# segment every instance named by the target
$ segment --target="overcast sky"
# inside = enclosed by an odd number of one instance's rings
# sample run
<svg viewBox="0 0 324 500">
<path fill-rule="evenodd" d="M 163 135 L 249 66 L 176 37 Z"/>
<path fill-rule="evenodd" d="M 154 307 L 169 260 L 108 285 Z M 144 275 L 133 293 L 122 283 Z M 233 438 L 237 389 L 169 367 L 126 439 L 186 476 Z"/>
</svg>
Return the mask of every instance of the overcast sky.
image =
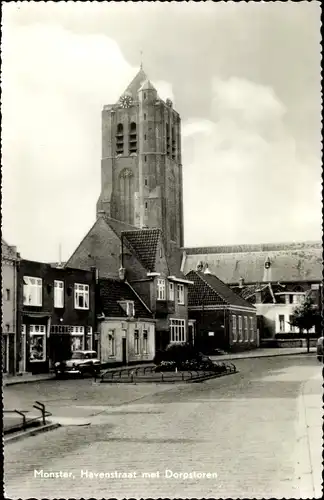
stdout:
<svg viewBox="0 0 324 500">
<path fill-rule="evenodd" d="M 58 260 L 60 242 L 64 261 L 68 258 L 95 221 L 96 202 L 100 192 L 101 112 L 103 105 L 115 102 L 138 70 L 142 49 L 144 69 L 157 87 L 162 98 L 171 97 L 182 119 L 182 142 L 184 191 L 185 245 L 194 246 L 321 239 L 320 4 L 315 2 L 234 3 L 190 2 L 174 3 L 22 2 L 3 4 L 3 70 L 2 100 L 3 189 L 2 194 L 3 237 L 11 244 L 16 245 L 24 258 L 43 261 Z"/>
</svg>

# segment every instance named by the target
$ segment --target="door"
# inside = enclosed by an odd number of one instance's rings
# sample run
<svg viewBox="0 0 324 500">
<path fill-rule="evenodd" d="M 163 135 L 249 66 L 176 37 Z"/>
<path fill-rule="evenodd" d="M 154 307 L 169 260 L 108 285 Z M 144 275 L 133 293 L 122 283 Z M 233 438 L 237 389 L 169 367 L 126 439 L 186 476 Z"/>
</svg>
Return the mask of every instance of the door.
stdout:
<svg viewBox="0 0 324 500">
<path fill-rule="evenodd" d="M 126 342 L 126 337 L 123 337 L 122 340 L 122 361 L 123 365 L 126 365 L 127 363 L 127 359 Z"/>
<path fill-rule="evenodd" d="M 195 341 L 195 323 L 192 321 L 188 321 L 188 342 L 193 345 L 194 345 Z"/>
</svg>

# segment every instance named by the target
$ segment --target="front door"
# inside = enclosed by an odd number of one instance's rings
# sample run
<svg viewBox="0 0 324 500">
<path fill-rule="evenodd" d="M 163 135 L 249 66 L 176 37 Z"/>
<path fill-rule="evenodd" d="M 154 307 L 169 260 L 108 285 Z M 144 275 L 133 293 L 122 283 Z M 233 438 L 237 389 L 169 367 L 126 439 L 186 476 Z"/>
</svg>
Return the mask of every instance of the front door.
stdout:
<svg viewBox="0 0 324 500">
<path fill-rule="evenodd" d="M 123 337 L 122 340 L 122 361 L 123 365 L 126 365 L 127 363 L 127 359 L 126 342 L 126 337 Z"/>
</svg>

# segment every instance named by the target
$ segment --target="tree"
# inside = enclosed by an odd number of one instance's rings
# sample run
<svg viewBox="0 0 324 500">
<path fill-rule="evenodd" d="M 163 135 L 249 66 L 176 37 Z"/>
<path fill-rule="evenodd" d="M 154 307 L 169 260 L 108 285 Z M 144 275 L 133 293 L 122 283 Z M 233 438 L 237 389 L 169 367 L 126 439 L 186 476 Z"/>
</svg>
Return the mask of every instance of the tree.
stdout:
<svg viewBox="0 0 324 500">
<path fill-rule="evenodd" d="M 296 307 L 292 315 L 290 322 L 291 325 L 299 328 L 299 331 L 306 330 L 307 334 L 307 351 L 309 354 L 310 348 L 310 341 L 309 330 L 317 324 L 320 319 L 320 315 L 316 305 L 311 297 L 307 296 L 303 302 L 303 303 Z"/>
</svg>

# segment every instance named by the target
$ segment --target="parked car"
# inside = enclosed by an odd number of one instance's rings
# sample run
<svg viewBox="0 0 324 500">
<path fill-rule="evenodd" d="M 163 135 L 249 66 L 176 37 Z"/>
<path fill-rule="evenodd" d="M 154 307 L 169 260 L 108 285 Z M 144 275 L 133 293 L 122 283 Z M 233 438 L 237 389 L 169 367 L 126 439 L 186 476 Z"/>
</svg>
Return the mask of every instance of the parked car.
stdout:
<svg viewBox="0 0 324 500">
<path fill-rule="evenodd" d="M 100 361 L 98 358 L 96 351 L 88 350 L 78 351 L 72 352 L 72 355 L 70 359 L 60 362 L 55 363 L 55 373 L 57 378 L 70 375 L 74 376 L 79 375 L 79 376 L 90 375 L 92 376 L 99 375 L 100 371 Z"/>
<path fill-rule="evenodd" d="M 319 338 L 317 342 L 317 357 L 318 361 L 324 362 L 323 361 L 323 341 L 324 337 L 323 336 Z"/>
</svg>

